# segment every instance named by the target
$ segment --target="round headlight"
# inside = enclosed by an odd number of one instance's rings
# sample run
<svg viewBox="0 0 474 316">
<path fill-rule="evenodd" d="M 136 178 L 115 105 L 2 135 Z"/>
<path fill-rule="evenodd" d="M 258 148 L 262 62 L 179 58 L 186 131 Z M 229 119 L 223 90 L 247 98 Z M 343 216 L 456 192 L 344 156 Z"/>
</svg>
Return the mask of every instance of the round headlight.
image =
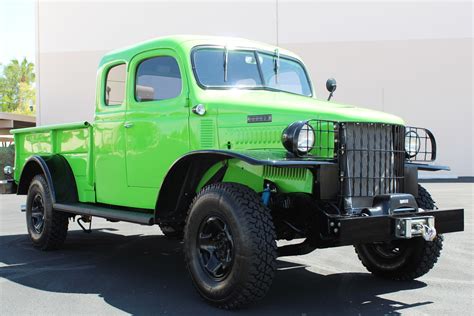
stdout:
<svg viewBox="0 0 474 316">
<path fill-rule="evenodd" d="M 313 128 L 305 122 L 301 121 L 290 124 L 284 131 L 282 135 L 282 142 L 285 148 L 289 151 L 297 155 L 302 155 L 308 153 L 313 148 L 315 140 L 315 134 Z"/>
<path fill-rule="evenodd" d="M 419 153 L 421 145 L 421 141 L 419 135 L 414 131 L 412 130 L 405 133 L 405 149 L 406 153 L 409 158 L 413 158 L 414 157 Z"/>
<path fill-rule="evenodd" d="M 313 128 L 309 125 L 308 124 L 304 124 L 298 135 L 298 145 L 297 147 L 299 152 L 303 153 L 307 153 L 308 152 L 312 149 L 314 145 L 315 137 Z"/>
</svg>

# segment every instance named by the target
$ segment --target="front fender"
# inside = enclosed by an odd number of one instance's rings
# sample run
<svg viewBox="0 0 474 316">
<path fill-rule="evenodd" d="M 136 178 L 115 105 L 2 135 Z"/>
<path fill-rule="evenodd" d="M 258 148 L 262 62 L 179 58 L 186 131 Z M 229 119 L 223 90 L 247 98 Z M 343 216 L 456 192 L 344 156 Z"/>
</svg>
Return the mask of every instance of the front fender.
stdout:
<svg viewBox="0 0 474 316">
<path fill-rule="evenodd" d="M 301 168 L 308 168 L 321 165 L 336 165 L 335 161 L 318 161 L 313 158 L 303 157 L 305 158 L 287 157 L 285 151 L 253 150 L 240 151 L 222 150 L 201 150 L 190 152 L 176 160 L 165 177 L 157 199 L 155 210 L 155 216 L 157 220 L 183 220 L 187 210 L 203 177 L 207 170 L 221 161 L 232 159 L 240 160 L 251 165 L 266 166 Z"/>
</svg>

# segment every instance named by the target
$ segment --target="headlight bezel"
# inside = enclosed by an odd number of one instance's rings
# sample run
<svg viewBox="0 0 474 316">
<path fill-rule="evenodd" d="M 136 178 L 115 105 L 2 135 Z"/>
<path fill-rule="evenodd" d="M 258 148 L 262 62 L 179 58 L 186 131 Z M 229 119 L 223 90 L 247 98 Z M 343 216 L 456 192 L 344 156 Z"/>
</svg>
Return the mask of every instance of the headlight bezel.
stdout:
<svg viewBox="0 0 474 316">
<path fill-rule="evenodd" d="M 291 124 L 283 131 L 282 136 L 282 143 L 285 148 L 286 149 L 297 156 L 303 156 L 308 154 L 314 148 L 315 142 L 315 132 L 313 127 L 306 121 L 298 121 Z M 309 143 L 307 139 L 307 146 L 304 150 L 300 146 L 300 139 L 301 133 L 306 133 L 308 139 L 312 139 Z"/>
</svg>

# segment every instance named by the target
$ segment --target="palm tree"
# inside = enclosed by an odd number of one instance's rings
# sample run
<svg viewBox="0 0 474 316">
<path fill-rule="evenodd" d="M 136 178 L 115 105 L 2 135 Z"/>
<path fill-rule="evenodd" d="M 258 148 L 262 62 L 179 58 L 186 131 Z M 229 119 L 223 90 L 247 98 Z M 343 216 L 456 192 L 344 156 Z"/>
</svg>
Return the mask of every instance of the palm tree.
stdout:
<svg viewBox="0 0 474 316">
<path fill-rule="evenodd" d="M 28 104 L 30 100 L 34 101 L 34 91 L 31 84 L 35 81 L 34 64 L 27 61 L 26 56 L 20 63 L 17 59 L 13 60 L 3 68 L 4 75 L 2 79 L 2 85 L 0 93 L 1 94 L 2 108 L 8 111 L 15 111 L 17 110 L 24 111 L 28 109 Z"/>
<path fill-rule="evenodd" d="M 35 80 L 34 65 L 33 63 L 27 61 L 26 56 L 21 63 L 21 64 L 16 60 L 12 60 L 10 66 L 15 68 L 19 75 L 19 82 L 22 83 L 30 84 Z"/>
</svg>

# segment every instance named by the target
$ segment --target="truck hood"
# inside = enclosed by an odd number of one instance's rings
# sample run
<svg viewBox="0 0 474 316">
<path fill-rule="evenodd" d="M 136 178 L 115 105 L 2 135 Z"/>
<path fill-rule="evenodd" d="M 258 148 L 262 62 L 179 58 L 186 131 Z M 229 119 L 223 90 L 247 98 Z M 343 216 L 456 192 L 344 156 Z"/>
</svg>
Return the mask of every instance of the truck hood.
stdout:
<svg viewBox="0 0 474 316">
<path fill-rule="evenodd" d="M 404 125 L 404 121 L 400 117 L 379 111 L 333 102 L 322 101 L 311 97 L 307 97 L 283 92 L 279 92 L 260 90 L 236 90 L 208 90 L 202 95 L 200 100 L 203 104 L 218 107 L 219 117 L 219 121 L 223 123 L 240 122 L 246 122 L 248 115 L 256 115 L 271 114 L 273 123 L 279 123 L 288 124 L 294 121 L 309 119 L 317 119 L 341 122 L 372 122 Z"/>
</svg>

